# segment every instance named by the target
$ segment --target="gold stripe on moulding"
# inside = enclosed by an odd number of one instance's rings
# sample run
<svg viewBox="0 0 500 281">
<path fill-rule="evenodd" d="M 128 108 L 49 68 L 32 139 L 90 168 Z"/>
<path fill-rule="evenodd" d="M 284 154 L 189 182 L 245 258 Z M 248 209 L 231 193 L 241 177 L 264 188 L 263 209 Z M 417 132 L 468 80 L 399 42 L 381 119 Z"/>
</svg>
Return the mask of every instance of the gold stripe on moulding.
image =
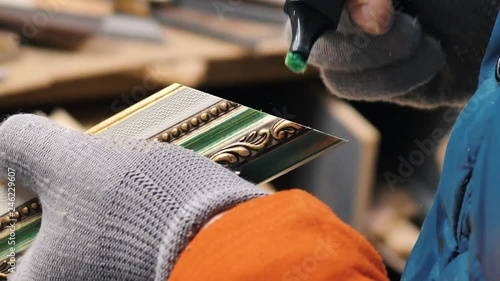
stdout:
<svg viewBox="0 0 500 281">
<path fill-rule="evenodd" d="M 86 133 L 93 135 L 97 134 L 118 123 L 123 121 L 133 115 L 142 110 L 144 110 L 150 106 L 153 106 L 157 101 L 166 97 L 171 94 L 185 87 L 180 84 L 175 83 L 163 89 L 157 93 L 152 95 L 141 101 L 133 105 L 111 117 L 89 129 Z"/>
<path fill-rule="evenodd" d="M 216 120 L 222 119 L 231 112 L 242 106 L 238 104 L 227 100 L 222 100 L 216 104 L 206 108 L 203 110 L 193 115 L 181 122 L 171 127 L 156 135 L 151 138 L 153 141 L 160 142 L 166 142 L 171 143 L 179 140 L 184 137 L 189 135 L 199 129 L 211 123 Z"/>
</svg>

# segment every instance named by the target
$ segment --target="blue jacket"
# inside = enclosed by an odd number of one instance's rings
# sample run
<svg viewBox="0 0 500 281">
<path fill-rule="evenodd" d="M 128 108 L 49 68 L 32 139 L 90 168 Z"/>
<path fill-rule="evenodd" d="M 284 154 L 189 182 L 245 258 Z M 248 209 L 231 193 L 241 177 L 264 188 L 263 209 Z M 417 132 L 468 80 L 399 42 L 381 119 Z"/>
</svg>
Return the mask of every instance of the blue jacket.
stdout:
<svg viewBox="0 0 500 281">
<path fill-rule="evenodd" d="M 441 280 L 446 281 L 479 280 L 500 281 L 500 85 L 495 77 L 500 55 L 500 15 L 496 21 L 485 56 L 482 63 L 478 89 L 456 121 L 447 149 L 441 181 L 431 209 L 424 223 L 421 234 L 408 260 L 402 280 L 407 281 Z"/>
</svg>

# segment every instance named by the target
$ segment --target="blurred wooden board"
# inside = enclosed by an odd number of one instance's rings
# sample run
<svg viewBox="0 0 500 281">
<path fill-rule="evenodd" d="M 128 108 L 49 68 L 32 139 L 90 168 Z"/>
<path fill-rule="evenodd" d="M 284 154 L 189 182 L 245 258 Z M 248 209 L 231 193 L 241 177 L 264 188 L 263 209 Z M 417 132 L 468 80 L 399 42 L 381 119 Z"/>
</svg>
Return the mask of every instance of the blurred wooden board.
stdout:
<svg viewBox="0 0 500 281">
<path fill-rule="evenodd" d="M 284 0 L 281 4 L 275 3 L 274 4 L 268 3 L 263 3 L 268 0 L 260 1 L 261 2 L 242 0 L 237 1 L 217 0 L 212 1 L 200 0 L 176 0 L 179 6 L 211 13 L 216 15 L 221 18 L 226 19 L 232 18 L 241 19 L 249 19 L 260 22 L 269 22 L 285 24 L 288 18 L 283 11 Z"/>
<path fill-rule="evenodd" d="M 259 47 L 260 43 L 273 38 L 278 38 L 283 36 L 283 24 L 274 24 L 252 20 L 248 20 L 240 18 L 223 17 L 212 12 L 202 11 L 180 7 L 167 7 L 153 12 L 160 21 L 169 26 L 181 28 L 216 38 L 236 43 L 253 50 Z"/>
<path fill-rule="evenodd" d="M 125 13 L 141 16 L 148 16 L 150 13 L 150 8 L 149 1 L 147 0 L 115 0 L 114 7 L 115 5 L 115 11 Z"/>
<path fill-rule="evenodd" d="M 73 0 L 69 1 L 53 0 L 28 0 L 30 1 L 22 0 L 16 0 L 14 1 L 10 0 L 0 0 L 0 4 L 10 4 L 16 6 L 29 7 L 44 11 L 48 13 L 55 13 L 62 12 L 82 15 L 91 16 L 99 16 L 97 17 L 107 16 L 112 14 L 114 10 L 113 1 L 109 0 Z"/>
<path fill-rule="evenodd" d="M 0 109 L 39 104 L 46 102 L 69 101 L 114 95 L 124 91 L 130 92 L 133 87 L 142 86 L 146 75 L 160 87 L 177 82 L 193 87 L 208 84 L 218 84 L 260 81 L 264 80 L 293 78 L 297 77 L 287 69 L 283 62 L 287 47 L 284 37 L 274 38 L 263 42 L 257 49 L 253 50 L 212 38 L 166 27 L 163 31 L 166 39 L 164 44 L 158 44 L 128 39 L 119 39 L 100 36 L 91 39 L 77 52 L 72 52 L 31 47 L 21 47 L 21 54 L 17 60 L 9 61 L 2 65 L 9 74 L 8 78 L 0 83 Z"/>
<path fill-rule="evenodd" d="M 79 0 L 69 2 L 59 3 L 54 0 L 38 1 L 23 1 L 0 0 L 0 25 L 2 29 L 17 33 L 22 39 L 22 41 L 43 46 L 55 47 L 60 49 L 73 50 L 77 49 L 84 42 L 94 34 L 98 32 L 102 19 L 109 14 L 93 6 L 92 3 L 108 3 L 103 1 L 89 1 L 89 6 L 83 5 L 85 3 Z M 80 3 L 80 5 L 73 5 L 73 3 Z"/>
<path fill-rule="evenodd" d="M 357 111 L 346 102 L 330 97 L 323 97 L 314 104 L 315 108 L 313 120 L 310 125 L 326 132 L 334 132 L 346 138 L 348 143 L 339 148 L 335 154 L 327 154 L 300 168 L 294 180 L 295 185 L 306 189 L 333 209 L 336 215 L 359 231 L 364 235 L 367 231 L 367 223 L 372 198 L 380 139 L 380 132 Z"/>
<path fill-rule="evenodd" d="M 254 2 L 263 4 L 268 5 L 272 5 L 281 7 L 285 4 L 285 0 L 249 0 L 246 2 Z"/>
<path fill-rule="evenodd" d="M 69 1 L 53 0 L 0 0 L 0 7 L 10 7 L 40 11 L 39 18 L 43 12 L 44 16 L 52 17 L 59 13 L 66 13 L 78 15 L 102 17 L 111 15 L 114 11 L 113 0 L 73 0 Z"/>
<path fill-rule="evenodd" d="M 8 59 L 11 59 L 19 54 L 19 37 L 15 33 L 0 31 L 0 62 L 2 62 Z"/>
</svg>

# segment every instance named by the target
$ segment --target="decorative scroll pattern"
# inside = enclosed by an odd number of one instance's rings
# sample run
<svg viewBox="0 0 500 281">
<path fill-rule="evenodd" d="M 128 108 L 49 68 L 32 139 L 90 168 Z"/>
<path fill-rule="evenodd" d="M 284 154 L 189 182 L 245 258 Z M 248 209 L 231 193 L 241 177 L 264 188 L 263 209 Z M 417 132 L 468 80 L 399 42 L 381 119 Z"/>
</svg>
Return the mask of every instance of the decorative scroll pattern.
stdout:
<svg viewBox="0 0 500 281">
<path fill-rule="evenodd" d="M 308 129 L 296 123 L 282 119 L 281 118 L 280 120 L 265 127 L 254 131 L 240 138 L 237 142 L 227 146 L 215 153 L 210 158 L 211 160 L 224 166 L 224 167 L 233 168 L 250 159 L 260 154 L 269 148 L 277 146 L 289 139 L 300 134 Z"/>
<path fill-rule="evenodd" d="M 0 261 L 0 280 L 7 280 L 7 279 L 10 274 L 10 270 L 9 272 L 10 266 L 7 259 L 4 260 Z"/>
<path fill-rule="evenodd" d="M 191 132 L 204 125 L 220 117 L 234 109 L 240 105 L 229 101 L 223 101 L 212 107 L 206 109 L 194 115 L 182 122 L 166 130 L 160 134 L 153 137 L 153 141 L 162 142 L 171 142 L 177 139 L 186 134 Z"/>
</svg>

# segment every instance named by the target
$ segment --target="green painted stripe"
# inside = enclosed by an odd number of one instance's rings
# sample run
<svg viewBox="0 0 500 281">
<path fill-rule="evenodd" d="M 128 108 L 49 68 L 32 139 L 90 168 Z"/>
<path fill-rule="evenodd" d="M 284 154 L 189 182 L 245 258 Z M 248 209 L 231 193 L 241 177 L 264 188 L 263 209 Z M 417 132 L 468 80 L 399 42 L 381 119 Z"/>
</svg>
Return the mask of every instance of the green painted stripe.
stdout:
<svg viewBox="0 0 500 281">
<path fill-rule="evenodd" d="M 212 124 L 208 130 L 202 134 L 198 134 L 181 142 L 177 143 L 181 146 L 193 150 L 199 154 L 206 155 L 217 148 L 225 146 L 228 143 L 232 143 L 234 139 L 248 132 L 250 128 L 256 128 L 264 124 L 263 120 L 266 120 L 269 115 L 265 113 L 248 108 L 247 108 L 228 118 L 222 119 L 219 122 Z"/>
<path fill-rule="evenodd" d="M 16 225 L 15 234 L 15 243 L 16 253 L 22 252 L 30 247 L 38 232 L 40 228 L 41 224 L 41 213 L 27 220 L 20 222 Z M 6 259 L 10 252 L 10 248 L 14 246 L 8 245 L 8 241 L 9 235 L 0 238 L 0 260 Z M 2 231 L 7 231 L 8 234 L 10 234 L 10 230 L 6 228 Z"/>
</svg>

